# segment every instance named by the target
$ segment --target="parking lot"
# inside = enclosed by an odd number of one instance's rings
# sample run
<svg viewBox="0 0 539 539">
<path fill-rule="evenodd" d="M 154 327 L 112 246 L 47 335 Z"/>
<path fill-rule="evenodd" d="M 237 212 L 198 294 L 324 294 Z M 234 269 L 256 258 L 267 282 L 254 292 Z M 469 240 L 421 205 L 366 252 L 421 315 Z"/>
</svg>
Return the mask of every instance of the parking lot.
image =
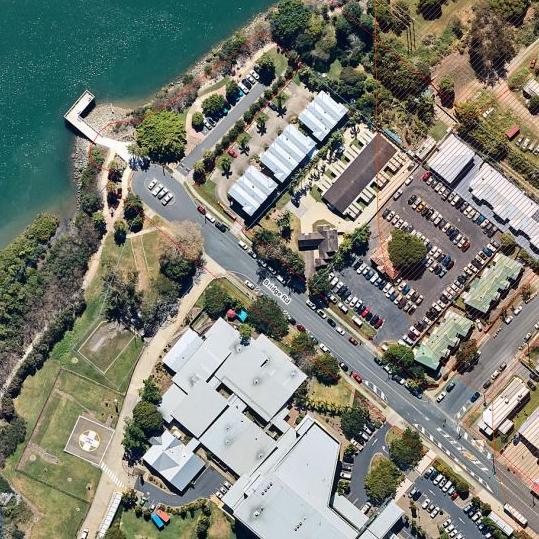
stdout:
<svg viewBox="0 0 539 539">
<path fill-rule="evenodd" d="M 402 195 L 396 200 L 391 199 L 382 209 L 382 213 L 387 209 L 396 213 L 427 238 L 433 246 L 439 247 L 443 253 L 449 255 L 455 264 L 442 278 L 424 267 L 419 267 L 408 276 L 408 280 L 424 297 L 424 302 L 416 312 L 418 318 L 423 316 L 432 303 L 436 301 L 443 289 L 451 283 L 462 270 L 474 257 L 481 248 L 488 244 L 489 240 L 480 227 L 465 216 L 447 200 L 444 201 L 434 189 L 421 179 L 423 169 L 419 169 L 413 174 L 414 178 L 411 184 L 402 188 Z M 468 239 L 470 245 L 466 253 L 456 246 L 442 230 L 408 204 L 408 200 L 413 195 L 419 196 L 425 203 L 439 213 L 449 223 L 459 229 L 460 233 Z M 381 237 L 388 237 L 394 227 L 384 219 L 380 221 L 381 227 L 386 227 Z"/>
<path fill-rule="evenodd" d="M 409 495 L 414 487 L 422 494 L 414 496 L 414 502 L 416 506 L 417 516 L 416 520 L 430 537 L 436 537 L 440 528 L 448 530 L 450 537 L 462 539 L 480 539 L 485 537 L 478 528 L 477 524 L 468 516 L 462 509 L 470 503 L 459 498 L 452 500 L 450 495 L 437 485 L 435 485 L 431 479 L 427 479 L 423 476 L 419 476 L 404 499 L 400 500 L 399 505 L 410 515 L 409 503 L 411 499 Z M 433 519 L 432 515 L 435 507 L 439 509 Z"/>
</svg>

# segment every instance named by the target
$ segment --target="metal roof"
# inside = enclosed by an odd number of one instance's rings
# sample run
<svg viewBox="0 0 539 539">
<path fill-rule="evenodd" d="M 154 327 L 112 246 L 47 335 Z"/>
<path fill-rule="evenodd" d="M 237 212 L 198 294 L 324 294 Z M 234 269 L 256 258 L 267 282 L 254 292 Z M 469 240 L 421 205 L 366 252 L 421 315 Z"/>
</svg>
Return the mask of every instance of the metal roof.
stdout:
<svg viewBox="0 0 539 539">
<path fill-rule="evenodd" d="M 239 333 L 223 319 L 218 319 L 206 333 L 202 343 L 184 363 L 181 369 L 177 372 L 173 378 L 173 382 L 183 389 L 186 393 L 190 392 L 197 382 L 209 380 L 222 363 L 223 363 L 233 350 L 235 346 L 240 346 L 240 342 Z"/>
<path fill-rule="evenodd" d="M 433 370 L 437 370 L 441 360 L 447 357 L 451 349 L 455 347 L 459 342 L 461 337 L 466 336 L 473 325 L 472 321 L 453 311 L 448 311 L 443 320 L 433 331 L 430 336 L 423 340 L 423 341 L 415 352 L 415 361 Z"/>
<path fill-rule="evenodd" d="M 524 438 L 532 445 L 536 448 L 539 448 L 539 408 L 536 408 L 535 410 L 522 425 L 518 431 L 520 435 Z"/>
<path fill-rule="evenodd" d="M 282 134 L 277 137 L 266 151 L 260 155 L 260 160 L 272 173 L 278 182 L 284 182 L 290 175 L 315 147 L 315 142 L 310 138 L 302 134 L 297 128 L 292 125 L 287 125 Z"/>
<path fill-rule="evenodd" d="M 163 418 L 166 423 L 170 423 L 173 418 L 173 412 L 186 397 L 186 393 L 179 388 L 176 384 L 172 384 L 168 390 L 163 394 L 161 403 L 159 407 L 159 410 Z"/>
<path fill-rule="evenodd" d="M 448 183 L 452 184 L 461 179 L 464 173 L 468 171 L 473 162 L 476 153 L 472 149 L 453 134 L 450 134 L 445 140 L 441 142 L 433 156 L 428 160 L 428 164 L 432 170 L 434 172 Z"/>
<path fill-rule="evenodd" d="M 204 462 L 176 438 L 166 429 L 160 437 L 152 439 L 153 443 L 142 459 L 165 479 L 169 483 L 180 491 L 184 490 L 198 473 L 204 468 Z"/>
<path fill-rule="evenodd" d="M 469 291 L 463 295 L 465 305 L 484 313 L 488 312 L 493 302 L 498 299 L 500 291 L 507 289 L 510 285 L 519 275 L 523 267 L 521 263 L 498 252 L 494 259 L 494 263 L 485 269 L 479 279 L 474 280 L 471 284 Z"/>
<path fill-rule="evenodd" d="M 190 328 L 187 328 L 184 333 L 180 338 L 167 353 L 163 359 L 163 362 L 171 371 L 176 372 L 184 365 L 187 360 L 202 343 L 202 340 L 198 334 Z"/>
<path fill-rule="evenodd" d="M 389 532 L 402 517 L 404 515 L 404 511 L 392 500 L 386 506 L 376 517 L 374 521 L 369 525 L 368 530 L 378 539 L 384 539 Z"/>
<path fill-rule="evenodd" d="M 291 362 L 287 355 L 264 335 L 260 335 L 256 340 L 252 339 L 249 345 L 234 350 L 230 357 L 224 363 L 217 372 L 215 376 L 266 421 L 270 420 L 282 407 L 306 378 L 305 374 Z"/>
<path fill-rule="evenodd" d="M 249 166 L 245 172 L 234 184 L 228 191 L 228 195 L 234 199 L 242 208 L 247 215 L 252 216 L 275 190 L 278 186 L 272 179 L 265 175 L 253 166 Z"/>
<path fill-rule="evenodd" d="M 275 441 L 270 437 L 250 419 L 235 407 L 229 407 L 211 425 L 200 439 L 201 443 L 213 453 L 216 457 L 237 474 L 240 475 L 248 472 L 261 463 L 275 448 Z"/>
<path fill-rule="evenodd" d="M 515 376 L 508 385 L 487 407 L 483 412 L 482 417 L 482 423 L 495 434 L 501 424 L 520 406 L 522 402 L 528 399 L 530 392 L 522 380 Z"/>
<path fill-rule="evenodd" d="M 508 225 L 515 234 L 525 236 L 535 248 L 539 250 L 539 205 L 529 198 L 523 192 L 489 164 L 485 162 L 470 183 L 470 190 L 474 198 L 483 203 L 487 204 L 501 221 Z"/>
<path fill-rule="evenodd" d="M 181 400 L 172 412 L 172 417 L 177 421 L 197 438 L 199 438 L 223 411 L 227 406 L 227 400 L 213 388 L 206 383 L 201 381 L 194 386 L 186 397 Z"/>
<path fill-rule="evenodd" d="M 315 98 L 306 108 L 303 112 L 299 114 L 299 119 L 311 132 L 318 141 L 322 141 L 346 114 L 348 109 L 335 101 L 326 92 L 322 91 L 317 94 Z"/>
<path fill-rule="evenodd" d="M 345 516 L 350 516 L 349 510 L 344 517 L 332 504 L 331 498 L 339 452 L 340 444 L 310 416 L 306 416 L 296 429 L 291 429 L 281 436 L 273 453 L 257 468 L 248 475 L 241 477 L 223 499 L 232 510 L 235 518 L 239 520 L 261 539 L 311 539 L 315 537 L 338 539 L 352 539 L 358 536 L 358 528 L 365 524 L 364 519 L 352 525 Z"/>
<path fill-rule="evenodd" d="M 348 166 L 325 193 L 322 197 L 327 203 L 341 214 L 344 214 L 346 210 L 359 196 L 364 189 L 375 179 L 377 174 L 384 168 L 389 160 L 397 153 L 397 149 L 383 136 L 377 133 L 371 141 L 363 148 L 359 154 Z"/>
</svg>

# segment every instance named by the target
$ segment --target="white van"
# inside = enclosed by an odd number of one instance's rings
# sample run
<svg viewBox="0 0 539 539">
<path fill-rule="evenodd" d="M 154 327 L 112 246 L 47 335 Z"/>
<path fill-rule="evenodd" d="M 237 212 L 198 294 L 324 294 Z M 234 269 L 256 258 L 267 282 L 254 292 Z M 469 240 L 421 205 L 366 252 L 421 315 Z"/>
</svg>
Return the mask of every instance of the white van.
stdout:
<svg viewBox="0 0 539 539">
<path fill-rule="evenodd" d="M 353 316 L 352 320 L 358 327 L 362 326 L 363 322 L 359 317 L 355 316 Z"/>
<path fill-rule="evenodd" d="M 436 485 L 442 480 L 444 476 L 442 474 L 438 474 L 434 480 L 433 479 L 433 484 Z"/>
<path fill-rule="evenodd" d="M 244 250 L 246 251 L 248 248 L 246 244 L 246 243 L 241 240 L 239 242 L 238 240 L 238 245 Z"/>
</svg>

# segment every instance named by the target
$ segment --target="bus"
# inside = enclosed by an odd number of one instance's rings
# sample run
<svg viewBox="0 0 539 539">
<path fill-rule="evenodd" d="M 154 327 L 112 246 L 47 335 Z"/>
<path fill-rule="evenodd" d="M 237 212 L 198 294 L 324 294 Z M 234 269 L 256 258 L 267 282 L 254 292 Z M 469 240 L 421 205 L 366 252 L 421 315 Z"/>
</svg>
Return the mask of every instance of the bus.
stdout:
<svg viewBox="0 0 539 539">
<path fill-rule="evenodd" d="M 515 520 L 521 527 L 525 528 L 528 524 L 528 520 L 519 512 L 510 505 L 509 504 L 505 504 L 503 508 L 505 512 Z"/>
</svg>

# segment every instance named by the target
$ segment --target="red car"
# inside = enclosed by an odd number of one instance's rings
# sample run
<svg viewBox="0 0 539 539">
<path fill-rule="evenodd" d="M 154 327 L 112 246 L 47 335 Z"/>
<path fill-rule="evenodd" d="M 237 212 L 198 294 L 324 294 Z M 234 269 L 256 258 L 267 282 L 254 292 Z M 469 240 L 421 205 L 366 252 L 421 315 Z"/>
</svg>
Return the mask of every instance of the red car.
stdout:
<svg viewBox="0 0 539 539">
<path fill-rule="evenodd" d="M 301 332 L 305 332 L 305 327 L 303 325 L 299 324 L 296 325 L 297 330 Z"/>
<path fill-rule="evenodd" d="M 431 177 L 431 173 L 430 171 L 426 171 L 422 176 L 421 180 L 425 181 Z"/>
<path fill-rule="evenodd" d="M 206 208 L 203 206 L 199 205 L 198 207 L 197 205 L 197 211 L 203 215 L 207 214 L 206 213 Z"/>
<path fill-rule="evenodd" d="M 451 495 L 451 499 L 454 500 L 459 496 L 458 492 L 456 491 L 454 491 Z"/>
<path fill-rule="evenodd" d="M 465 252 L 469 249 L 470 245 L 470 243 L 469 241 L 465 241 L 465 242 L 462 246 L 461 250 L 464 252 Z"/>
<path fill-rule="evenodd" d="M 363 382 L 361 377 L 358 373 L 354 371 L 351 375 L 351 377 L 359 383 Z"/>
<path fill-rule="evenodd" d="M 350 336 L 348 340 L 349 340 L 349 342 L 355 346 L 359 345 L 358 344 L 358 342 L 354 337 Z"/>
<path fill-rule="evenodd" d="M 237 151 L 232 148 L 229 148 L 227 151 L 227 152 L 231 157 L 236 158 L 238 157 L 238 155 Z"/>
<path fill-rule="evenodd" d="M 376 322 L 375 327 L 377 329 L 378 329 L 383 325 L 384 321 L 384 319 L 382 318 L 378 318 L 380 319 Z"/>
<path fill-rule="evenodd" d="M 370 308 L 368 307 L 366 307 L 361 314 L 361 315 L 364 319 L 368 314 L 370 312 Z"/>
</svg>

